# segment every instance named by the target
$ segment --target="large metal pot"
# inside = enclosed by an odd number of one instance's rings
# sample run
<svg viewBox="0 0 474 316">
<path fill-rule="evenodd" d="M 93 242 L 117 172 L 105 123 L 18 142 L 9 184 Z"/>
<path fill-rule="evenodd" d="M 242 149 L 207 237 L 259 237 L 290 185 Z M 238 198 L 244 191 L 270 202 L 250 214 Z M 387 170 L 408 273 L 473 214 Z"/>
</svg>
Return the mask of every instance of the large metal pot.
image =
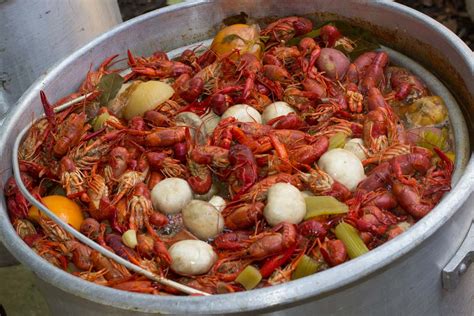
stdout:
<svg viewBox="0 0 474 316">
<path fill-rule="evenodd" d="M 133 312 L 185 314 L 194 313 L 234 313 L 315 314 L 397 314 L 410 315 L 431 314 L 436 315 L 473 314 L 474 276 L 472 269 L 466 272 L 463 279 L 456 278 L 466 271 L 468 259 L 461 263 L 463 255 L 454 256 L 469 231 L 473 218 L 473 196 L 468 200 L 474 185 L 474 159 L 469 149 L 467 132 L 463 137 L 462 114 L 455 128 L 458 145 L 457 180 L 452 190 L 433 211 L 407 232 L 363 256 L 342 265 L 303 279 L 272 287 L 243 293 L 205 297 L 162 297 L 118 291 L 81 280 L 52 266 L 36 255 L 18 238 L 7 217 L 4 199 L 0 200 L 0 230 L 2 239 L 15 256 L 34 271 L 53 313 L 73 315 L 94 314 L 109 315 L 127 315 Z M 12 144 L 19 130 L 28 124 L 31 113 L 42 114 L 38 94 L 40 89 L 44 89 L 52 101 L 75 89 L 92 61 L 97 65 L 106 56 L 131 49 L 135 53 L 149 54 L 157 49 L 169 50 L 211 37 L 222 18 L 244 11 L 255 17 L 298 15 L 306 15 L 320 19 L 345 19 L 371 30 L 387 45 L 418 61 L 438 76 L 455 95 L 467 123 L 471 142 L 474 141 L 473 124 L 474 108 L 473 55 L 466 45 L 443 26 L 421 14 L 396 3 L 377 1 L 336 1 L 332 0 L 306 1 L 240 1 L 223 0 L 183 4 L 152 12 L 123 24 L 70 56 L 26 92 L 19 102 L 18 107 L 7 118 L 0 139 L 1 170 L 9 170 L 1 174 L 3 181 L 10 177 Z M 469 235 L 469 240 L 460 250 L 472 247 L 473 237 Z M 456 114 L 456 107 L 450 107 L 450 117 Z M 442 271 L 449 261 L 443 282 Z"/>
</svg>

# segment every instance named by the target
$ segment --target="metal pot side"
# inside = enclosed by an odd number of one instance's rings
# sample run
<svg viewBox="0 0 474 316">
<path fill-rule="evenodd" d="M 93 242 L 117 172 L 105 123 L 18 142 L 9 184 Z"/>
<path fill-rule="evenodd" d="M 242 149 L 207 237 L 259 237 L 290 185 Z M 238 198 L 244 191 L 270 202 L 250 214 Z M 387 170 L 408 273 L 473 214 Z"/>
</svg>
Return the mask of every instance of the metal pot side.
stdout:
<svg viewBox="0 0 474 316">
<path fill-rule="evenodd" d="M 4 198 L 0 199 L 0 236 L 9 250 L 23 263 L 32 269 L 40 279 L 39 283 L 54 312 L 74 315 L 111 313 L 122 315 L 134 312 L 184 314 L 195 313 L 210 314 L 258 312 L 278 315 L 292 313 L 315 314 L 402 314 L 407 315 L 472 313 L 473 305 L 468 303 L 474 292 L 465 279 L 455 292 L 445 292 L 441 285 L 441 271 L 460 245 L 472 222 L 473 197 L 466 202 L 473 189 L 474 181 L 474 159 L 467 154 L 459 165 L 462 174 L 453 189 L 431 213 L 404 234 L 365 255 L 350 262 L 306 278 L 281 285 L 249 292 L 208 297 L 161 297 L 125 292 L 99 286 L 79 279 L 52 266 L 32 252 L 15 233 L 8 219 Z M 439 77 L 452 91 L 460 105 L 473 142 L 474 84 L 472 77 L 474 65 L 472 53 L 464 43 L 440 24 L 417 12 L 395 3 L 379 1 L 333 1 L 329 0 L 311 1 L 230 1 L 222 0 L 181 4 L 153 12 L 129 21 L 98 38 L 69 57 L 34 84 L 19 101 L 16 110 L 9 115 L 0 136 L 1 169 L 9 171 L 2 174 L 3 182 L 10 176 L 11 149 L 15 136 L 30 120 L 32 116 L 41 114 L 38 93 L 42 88 L 53 101 L 75 89 L 92 61 L 96 65 L 107 56 L 130 49 L 135 53 L 149 54 L 158 49 L 167 51 L 212 37 L 223 17 L 244 11 L 258 18 L 269 16 L 307 15 L 319 19 L 346 19 L 375 32 L 385 44 L 418 61 Z M 467 277 L 473 277 L 472 268 Z"/>
</svg>

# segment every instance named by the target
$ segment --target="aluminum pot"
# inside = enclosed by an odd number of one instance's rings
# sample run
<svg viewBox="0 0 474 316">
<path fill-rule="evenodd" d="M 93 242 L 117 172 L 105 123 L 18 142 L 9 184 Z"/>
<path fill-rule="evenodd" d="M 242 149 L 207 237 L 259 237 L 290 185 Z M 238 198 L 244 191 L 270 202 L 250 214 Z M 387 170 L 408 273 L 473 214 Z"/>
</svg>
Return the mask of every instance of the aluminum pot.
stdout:
<svg viewBox="0 0 474 316">
<path fill-rule="evenodd" d="M 59 0 L 31 0 L 27 1 L 11 0 L 0 0 L 0 57 L 1 61 L 0 66 L 0 125 L 6 112 L 11 108 L 27 88 L 47 69 L 95 37 L 122 22 L 118 5 L 116 0 L 104 0 L 100 1 L 86 0 L 65 1 Z M 0 267 L 18 263 L 5 249 L 0 243 Z"/>
<path fill-rule="evenodd" d="M 462 114 L 457 107 L 450 107 L 450 119 L 457 115 L 455 130 L 458 143 L 457 176 L 453 189 L 434 210 L 405 233 L 363 256 L 341 265 L 306 278 L 280 285 L 248 292 L 208 297 L 162 297 L 118 291 L 81 280 L 52 266 L 32 252 L 15 233 L 7 217 L 4 198 L 0 199 L 0 234 L 5 244 L 19 260 L 33 270 L 54 314 L 83 315 L 126 315 L 134 313 L 209 314 L 239 313 L 298 314 L 372 315 L 389 314 L 418 315 L 422 314 L 445 315 L 473 314 L 474 276 L 473 269 L 467 269 L 470 258 L 463 255 L 473 244 L 474 237 L 470 229 L 473 218 L 474 159 L 470 150 L 468 137 L 472 144 L 474 108 L 473 55 L 466 45 L 445 27 L 417 12 L 395 3 L 378 1 L 337 1 L 331 0 L 282 2 L 278 0 L 256 1 L 245 0 L 241 1 L 222 0 L 181 4 L 150 13 L 125 23 L 74 53 L 28 90 L 19 101 L 18 106 L 7 118 L 0 138 L 1 170 L 11 170 L 11 148 L 18 131 L 28 123 L 32 112 L 40 116 L 41 110 L 38 95 L 40 89 L 44 89 L 52 101 L 76 89 L 91 61 L 97 65 L 104 57 L 131 49 L 134 53 L 149 54 L 157 49 L 169 50 L 212 37 L 222 18 L 244 11 L 255 17 L 298 15 L 307 15 L 316 19 L 344 19 L 370 30 L 385 44 L 418 61 L 439 77 L 453 93 L 461 106 Z M 1 174 L 3 182 L 11 175 L 9 171 Z M 463 132 L 463 116 L 469 131 Z"/>
</svg>

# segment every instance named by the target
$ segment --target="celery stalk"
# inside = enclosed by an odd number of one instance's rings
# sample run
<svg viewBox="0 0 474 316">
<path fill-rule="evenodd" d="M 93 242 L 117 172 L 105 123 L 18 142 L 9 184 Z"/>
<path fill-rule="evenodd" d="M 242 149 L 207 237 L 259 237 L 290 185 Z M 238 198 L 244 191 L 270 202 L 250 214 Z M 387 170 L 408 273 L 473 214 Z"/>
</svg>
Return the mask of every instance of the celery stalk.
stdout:
<svg viewBox="0 0 474 316">
<path fill-rule="evenodd" d="M 258 269 L 250 265 L 249 265 L 239 274 L 235 280 L 237 282 L 241 284 L 246 290 L 250 290 L 256 287 L 260 282 L 262 278 L 262 277 Z"/>
<path fill-rule="evenodd" d="M 293 280 L 308 276 L 315 273 L 318 269 L 319 267 L 319 263 L 310 257 L 306 255 L 303 255 L 297 265 L 296 268 L 292 274 L 292 280 Z"/>
<path fill-rule="evenodd" d="M 339 201 L 331 196 L 310 196 L 305 198 L 306 206 L 307 211 L 304 219 L 306 220 L 315 217 L 325 215 L 331 215 L 344 214 L 348 212 L 349 208 L 346 204 Z"/>
<path fill-rule="evenodd" d="M 335 230 L 335 234 L 337 238 L 343 242 L 346 248 L 348 254 L 351 259 L 355 258 L 369 251 L 367 247 L 362 240 L 358 234 L 358 230 L 349 224 L 345 223 L 346 222 L 342 222 L 336 226 Z"/>
</svg>

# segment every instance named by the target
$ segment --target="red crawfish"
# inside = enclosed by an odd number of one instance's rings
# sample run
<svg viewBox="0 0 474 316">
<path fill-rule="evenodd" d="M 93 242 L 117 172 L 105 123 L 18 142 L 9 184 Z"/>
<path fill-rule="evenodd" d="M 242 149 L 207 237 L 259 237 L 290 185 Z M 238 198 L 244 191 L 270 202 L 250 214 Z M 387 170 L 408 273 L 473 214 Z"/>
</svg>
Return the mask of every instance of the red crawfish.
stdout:
<svg viewBox="0 0 474 316">
<path fill-rule="evenodd" d="M 297 241 L 297 231 L 295 225 L 284 222 L 276 226 L 269 232 L 264 232 L 251 238 L 249 241 L 250 244 L 246 250 L 244 250 L 244 255 L 255 260 L 259 260 L 278 254 L 295 245 Z"/>
<path fill-rule="evenodd" d="M 200 77 L 195 76 L 195 77 L 189 79 L 185 81 L 177 87 L 177 92 L 182 99 L 189 103 L 194 102 L 200 96 L 204 89 L 204 80 Z M 177 81 L 184 76 L 189 76 L 187 73 L 180 76 Z"/>
<path fill-rule="evenodd" d="M 185 73 L 192 73 L 192 68 L 187 65 L 177 61 L 170 61 L 164 52 L 159 51 L 154 53 L 151 57 L 147 58 L 143 57 L 137 59 L 128 49 L 128 63 L 131 68 L 132 72 L 125 78 L 128 80 L 136 76 L 145 76 L 151 78 L 160 78 L 162 79 L 172 77 L 178 77 Z"/>
<path fill-rule="evenodd" d="M 390 85 L 393 91 L 394 97 L 397 100 L 402 100 L 406 102 L 420 98 L 428 95 L 428 91 L 425 85 L 421 81 L 420 79 L 412 74 L 407 70 L 403 68 L 395 67 L 389 67 L 387 70 L 387 75 L 390 79 Z"/>
<path fill-rule="evenodd" d="M 305 129 L 309 126 L 307 124 L 301 117 L 294 113 L 289 113 L 289 114 L 276 117 L 267 122 L 266 124 L 271 126 L 275 129 L 285 129 L 298 130 Z"/>
<path fill-rule="evenodd" d="M 176 127 L 171 127 L 163 128 L 159 127 L 155 128 L 150 131 L 144 131 L 128 130 L 129 134 L 136 137 L 137 141 L 151 147 L 162 147 L 171 146 L 186 140 L 187 127 L 180 126 Z"/>
<path fill-rule="evenodd" d="M 248 239 L 252 233 L 248 231 L 234 230 L 235 231 L 222 233 L 213 239 L 214 244 L 217 249 L 222 250 L 238 250 L 242 249 L 247 245 L 243 242 Z"/>
<path fill-rule="evenodd" d="M 256 183 L 258 176 L 257 171 L 257 167 L 256 163 L 255 158 L 252 152 L 246 145 L 236 144 L 230 148 L 229 153 L 229 161 L 231 165 L 230 169 L 231 173 L 230 177 L 233 179 L 233 183 L 229 183 L 232 189 L 235 194 L 233 199 L 238 199 L 238 197 L 247 192 L 249 188 Z"/>
<path fill-rule="evenodd" d="M 262 65 L 259 59 L 255 55 L 248 53 L 246 53 L 241 56 L 239 64 L 237 70 L 239 73 L 239 77 L 242 76 L 245 80 L 245 85 L 244 89 L 242 93 L 242 99 L 244 100 L 248 98 L 250 94 L 254 89 L 255 81 L 257 73 L 261 71 Z"/>
<path fill-rule="evenodd" d="M 151 170 L 160 171 L 164 176 L 169 177 L 186 177 L 188 171 L 185 166 L 180 163 L 179 160 L 173 159 L 163 152 L 149 152 L 145 154 L 151 169 Z"/>
<path fill-rule="evenodd" d="M 65 155 L 69 150 L 79 144 L 80 140 L 90 127 L 86 122 L 87 118 L 85 112 L 81 112 L 80 114 L 73 113 L 69 115 L 65 121 L 59 125 L 56 135 L 55 134 L 56 141 L 53 147 L 53 152 L 56 157 L 61 157 Z"/>
<path fill-rule="evenodd" d="M 344 244 L 341 240 L 335 239 L 337 240 L 327 240 L 322 244 L 318 241 L 320 245 L 320 251 L 325 261 L 332 267 L 340 264 L 344 262 L 348 259 L 347 251 Z"/>
<path fill-rule="evenodd" d="M 118 264 L 111 260 L 107 258 L 98 252 L 93 250 L 91 254 L 91 258 L 93 266 L 96 271 L 103 271 L 101 270 L 108 271 L 104 275 L 105 278 L 110 281 L 113 280 L 120 280 L 127 279 L 131 277 L 131 273 L 123 266 Z"/>
<path fill-rule="evenodd" d="M 188 158 L 187 165 L 190 175 L 191 176 L 186 179 L 194 192 L 198 194 L 203 194 L 207 193 L 210 189 L 212 185 L 212 175 L 210 170 L 207 165 L 197 163 L 190 158 Z"/>
<path fill-rule="evenodd" d="M 435 147 L 435 151 L 441 159 L 441 161 L 437 167 L 428 169 L 426 176 L 422 178 L 421 184 L 415 183 L 414 181 L 402 182 L 397 180 L 393 181 L 392 191 L 398 202 L 402 208 L 414 217 L 418 219 L 426 215 L 439 201 L 444 193 L 445 192 L 451 190 L 451 178 L 453 170 L 453 163 L 442 151 Z"/>
<path fill-rule="evenodd" d="M 192 149 L 190 155 L 191 159 L 197 163 L 202 164 L 209 165 L 215 168 L 223 168 L 228 167 L 230 163 L 229 160 L 229 150 L 221 147 L 209 145 L 204 145 L 200 146 L 198 145 Z"/>
<path fill-rule="evenodd" d="M 10 177 L 7 181 L 4 189 L 4 193 L 7 199 L 7 204 L 9 213 L 12 219 L 21 219 L 27 216 L 30 204 L 29 203 L 20 192 L 15 180 L 14 177 Z"/>
<path fill-rule="evenodd" d="M 65 155 L 61 160 L 59 170 L 60 177 L 60 181 L 62 186 L 66 191 L 67 197 L 72 198 L 80 197 L 85 191 L 84 185 L 85 183 L 85 177 L 83 173 L 75 164 L 72 159 Z"/>
<path fill-rule="evenodd" d="M 279 43 L 282 41 L 287 41 L 296 36 L 302 35 L 307 33 L 311 31 L 313 26 L 312 22 L 306 18 L 293 16 L 291 17 L 282 18 L 270 24 L 261 31 L 260 35 L 269 37 L 271 42 L 275 42 Z"/>
<path fill-rule="evenodd" d="M 379 86 L 383 79 L 384 73 L 384 69 L 389 62 L 389 58 L 386 52 L 378 52 L 372 61 L 371 65 L 369 65 L 361 82 L 361 91 L 363 94 L 367 94 L 371 87 L 376 87 L 380 87 Z"/>
<path fill-rule="evenodd" d="M 276 183 L 284 182 L 289 183 L 296 187 L 300 189 L 302 188 L 302 183 L 298 177 L 298 176 L 285 173 L 280 173 L 273 175 L 269 176 L 255 183 L 246 193 L 241 195 L 238 199 L 233 199 L 236 201 L 243 201 L 248 202 L 263 201 L 266 197 L 268 191 L 270 187 Z"/>
<path fill-rule="evenodd" d="M 311 168 L 309 173 L 300 173 L 299 175 L 300 179 L 304 182 L 309 190 L 316 195 L 327 195 L 332 196 L 341 201 L 345 201 L 352 195 L 349 189 L 348 189 L 342 184 L 335 180 L 325 172 L 316 166 L 313 168 Z"/>
<path fill-rule="evenodd" d="M 257 223 L 263 216 L 264 203 L 260 202 L 256 202 L 254 203 L 243 203 L 235 205 L 232 205 L 223 210 L 223 214 L 225 221 L 225 226 L 230 229 L 234 230 L 238 230 L 248 228 L 256 225 Z"/>
</svg>

